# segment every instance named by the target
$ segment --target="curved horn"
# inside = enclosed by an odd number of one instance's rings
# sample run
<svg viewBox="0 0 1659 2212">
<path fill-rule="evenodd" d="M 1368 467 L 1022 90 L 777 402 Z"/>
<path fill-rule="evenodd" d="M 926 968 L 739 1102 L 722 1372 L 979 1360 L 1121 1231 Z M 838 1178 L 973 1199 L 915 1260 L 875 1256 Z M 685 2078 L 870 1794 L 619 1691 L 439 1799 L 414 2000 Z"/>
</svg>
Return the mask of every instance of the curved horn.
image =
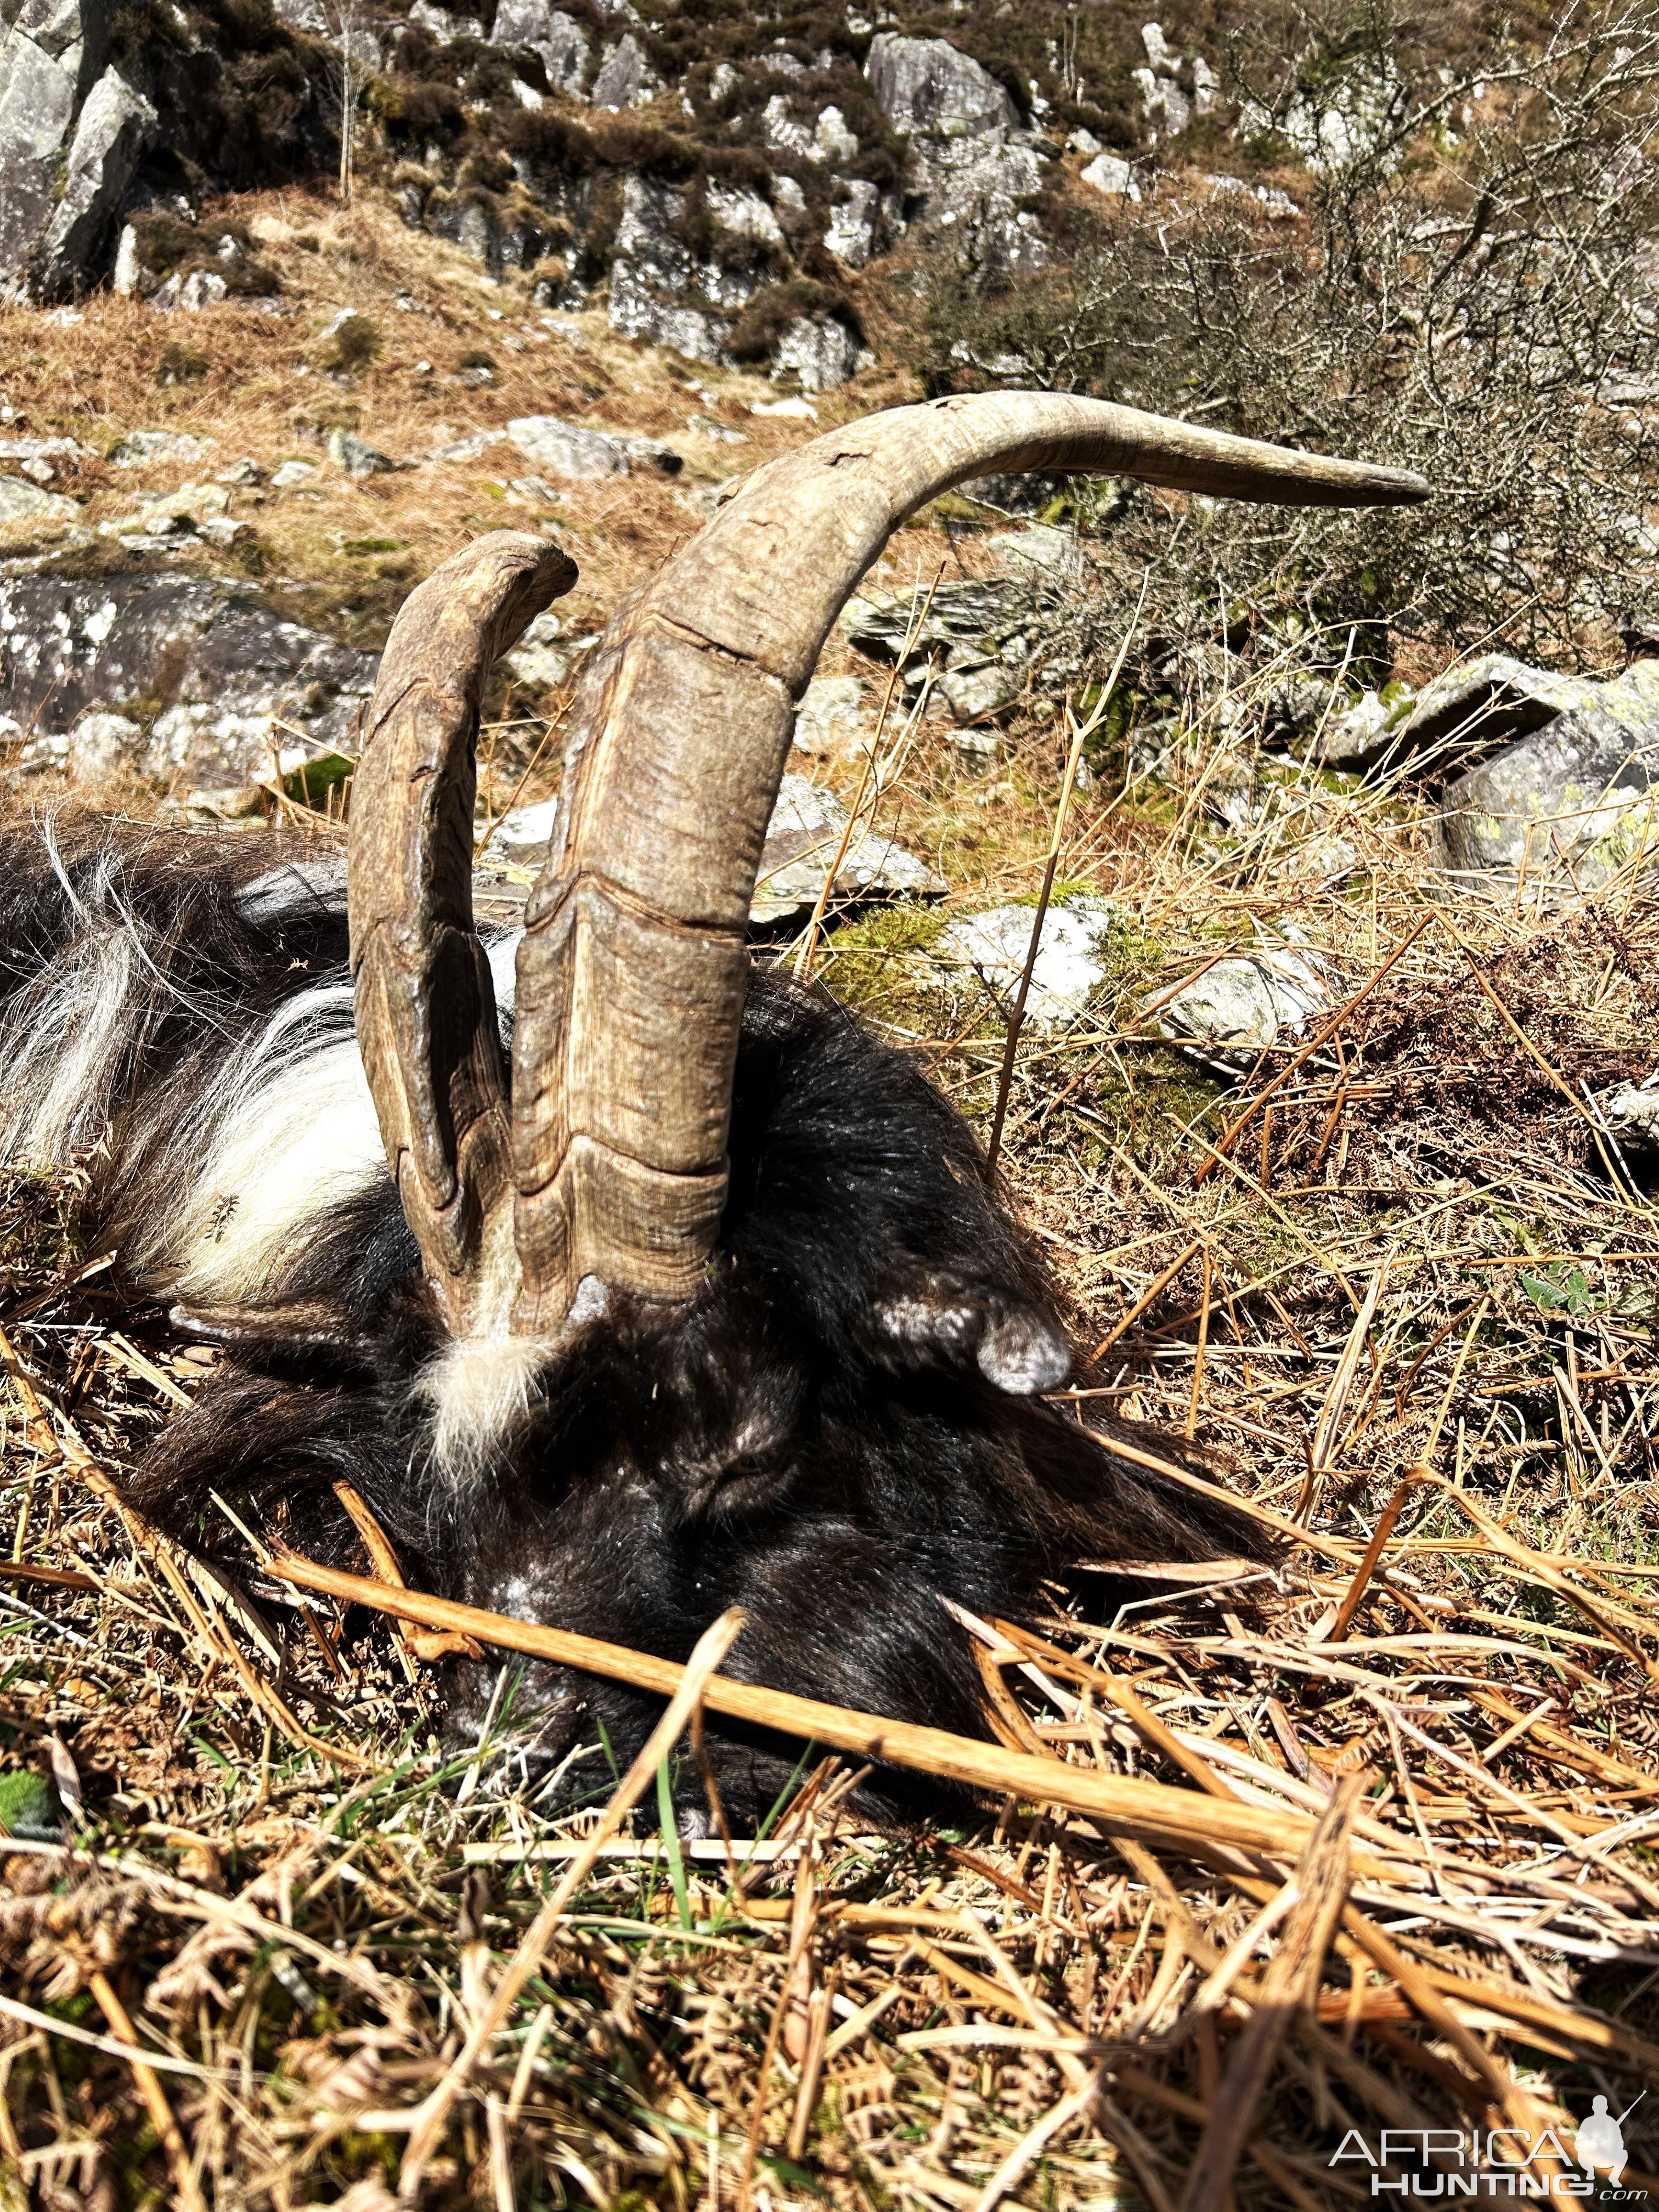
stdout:
<svg viewBox="0 0 1659 2212">
<path fill-rule="evenodd" d="M 901 408 L 836 430 L 757 470 L 714 519 L 620 608 L 591 665 L 574 712 L 556 840 L 530 903 L 520 951 L 512 1107 L 515 1234 L 526 1291 L 517 1327 L 550 1335 L 586 1276 L 651 1298 L 684 1300 L 694 1294 L 714 1244 L 726 1188 L 725 1146 L 745 975 L 744 933 L 762 845 L 790 744 L 793 708 L 840 608 L 896 527 L 919 507 L 960 482 L 995 471 L 1121 473 L 1192 492 L 1297 505 L 1388 505 L 1423 500 L 1431 488 L 1415 475 L 1285 450 L 1082 398 L 995 392 Z"/>
<path fill-rule="evenodd" d="M 510 1237 L 507 1083 L 494 993 L 473 918 L 471 888 L 477 727 L 483 686 L 492 665 L 538 611 L 574 585 L 576 564 L 545 538 L 500 532 L 480 539 L 437 569 L 402 605 L 381 663 L 352 787 L 347 897 L 357 1037 L 389 1161 L 404 1212 L 453 1333 L 475 1334 L 512 1310 L 519 1278 Z"/>
</svg>

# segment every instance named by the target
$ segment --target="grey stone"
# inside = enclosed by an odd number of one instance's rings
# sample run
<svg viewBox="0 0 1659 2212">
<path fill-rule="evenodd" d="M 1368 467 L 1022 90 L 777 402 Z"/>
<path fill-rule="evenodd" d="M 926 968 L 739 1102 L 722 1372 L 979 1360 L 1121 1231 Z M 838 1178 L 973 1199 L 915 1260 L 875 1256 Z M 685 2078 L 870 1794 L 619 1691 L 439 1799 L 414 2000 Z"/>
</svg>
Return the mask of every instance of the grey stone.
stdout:
<svg viewBox="0 0 1659 2212">
<path fill-rule="evenodd" d="M 1650 1156 L 1659 1152 L 1659 1076 L 1654 1076 L 1641 1085 L 1624 1085 L 1603 1094 L 1596 1100 L 1606 1124 L 1621 1148 Z"/>
<path fill-rule="evenodd" d="M 1066 151 L 1091 157 L 1099 154 L 1103 150 L 1100 141 L 1086 127 L 1078 126 L 1069 132 L 1065 143 Z"/>
<path fill-rule="evenodd" d="M 640 435 L 626 434 L 618 439 L 630 463 L 641 468 L 670 477 L 679 475 L 684 467 L 684 457 L 664 441 Z"/>
<path fill-rule="evenodd" d="M 146 779 L 227 795 L 270 777 L 275 768 L 274 744 L 281 746 L 283 774 L 335 750 L 355 753 L 360 718 L 371 693 L 379 656 L 348 647 L 271 613 L 253 589 L 210 579 L 137 574 L 83 582 L 40 573 L 0 579 L 0 712 L 27 726 L 46 708 L 63 725 L 143 696 L 163 701 L 136 765 Z"/>
<path fill-rule="evenodd" d="M 113 226 L 118 208 L 133 179 L 140 156 L 155 132 L 157 118 L 153 106 L 112 67 L 98 78 L 78 117 L 57 201 L 38 248 L 38 287 L 43 296 L 56 296 L 84 287 L 97 272 Z"/>
<path fill-rule="evenodd" d="M 986 539 L 986 548 L 1018 572 L 1059 583 L 1073 580 L 1080 571 L 1081 560 L 1074 534 L 1068 529 L 1036 522 L 1016 532 L 994 533 Z"/>
<path fill-rule="evenodd" d="M 805 123 L 791 113 L 789 96 L 781 93 L 770 96 L 762 113 L 762 125 L 766 145 L 770 151 L 809 159 L 817 158 L 813 134 Z"/>
<path fill-rule="evenodd" d="M 993 581 L 941 584 L 935 588 L 911 650 L 915 656 L 963 645 L 978 646 L 981 659 L 1001 658 L 1031 615 L 1030 591 L 1025 585 Z M 847 635 L 860 649 L 882 659 L 895 659 L 902 648 L 913 617 L 927 596 L 908 590 L 872 590 L 851 597 L 841 619 Z"/>
<path fill-rule="evenodd" d="M 865 70 L 874 97 L 895 130 L 904 136 L 923 133 L 941 137 L 972 137 L 991 130 L 1012 128 L 1019 120 L 1012 100 L 1004 88 L 978 64 L 940 40 L 909 38 L 882 31 L 872 40 Z"/>
<path fill-rule="evenodd" d="M 520 682 L 538 689 L 553 689 L 563 683 L 568 672 L 569 657 L 558 647 L 562 629 L 560 618 L 550 609 L 538 613 L 526 627 L 516 648 L 504 656 L 506 665 Z"/>
<path fill-rule="evenodd" d="M 325 443 L 330 458 L 344 473 L 356 477 L 394 471 L 398 465 L 391 458 L 349 432 L 337 427 L 330 430 Z"/>
<path fill-rule="evenodd" d="M 856 372 L 865 357 L 858 340 L 844 324 L 834 318 L 799 317 L 786 328 L 777 343 L 775 370 L 779 374 L 793 373 L 806 392 L 832 390 L 848 380 Z"/>
<path fill-rule="evenodd" d="M 1540 728 L 1558 714 L 1571 714 L 1612 747 L 1621 742 L 1646 744 L 1659 735 L 1659 663 L 1639 659 L 1620 677 L 1597 680 L 1537 670 L 1504 655 L 1492 654 L 1449 672 L 1426 688 L 1398 732 L 1402 751 L 1443 748 L 1441 757 L 1469 765 L 1510 741 Z"/>
<path fill-rule="evenodd" d="M 684 195 L 671 186 L 632 174 L 624 185 L 623 212 L 610 280 L 609 322 L 621 335 L 665 346 L 694 360 L 720 362 L 735 314 L 767 278 L 782 234 L 772 209 L 758 195 L 716 185 L 708 192 L 705 207 L 726 237 L 720 251 L 707 259 L 696 259 L 673 230 L 684 209 Z"/>
<path fill-rule="evenodd" d="M 1138 203 L 1142 197 L 1132 163 L 1120 157 L 1103 152 L 1079 172 L 1081 181 L 1106 195 L 1121 198 Z"/>
<path fill-rule="evenodd" d="M 431 0 L 415 0 L 409 11 L 408 21 L 432 33 L 441 44 L 448 44 L 459 38 L 482 40 L 483 25 L 477 18 L 452 14 L 449 9 L 431 4 Z"/>
<path fill-rule="evenodd" d="M 799 775 L 785 775 L 766 835 L 750 923 L 766 928 L 809 915 L 823 890 L 849 817 L 839 801 Z M 836 902 L 845 904 L 882 898 L 935 896 L 946 888 L 931 869 L 880 833 L 862 831 L 850 839 L 836 888 Z M 510 812 L 494 830 L 482 855 L 487 860 L 534 872 L 542 866 L 553 835 L 558 802 L 552 800 Z"/>
<path fill-rule="evenodd" d="M 57 532 L 80 520 L 80 509 L 72 499 L 48 492 L 22 477 L 0 474 L 0 532 Z"/>
<path fill-rule="evenodd" d="M 27 297 L 28 265 L 36 244 L 52 215 L 56 162 L 70 127 L 76 103 L 78 67 L 69 60 L 75 48 L 72 37 L 60 42 L 59 33 L 73 30 L 74 9 L 52 14 L 33 35 L 26 25 L 41 11 L 28 8 L 0 38 L 0 297 Z"/>
<path fill-rule="evenodd" d="M 93 712 L 82 717 L 67 736 L 64 768 L 71 782 L 98 782 L 133 769 L 145 741 L 141 725 L 117 714 Z"/>
<path fill-rule="evenodd" d="M 1079 1018 L 1107 972 L 1103 945 L 1123 926 L 1121 911 L 1107 901 L 1085 897 L 1050 907 L 1045 915 L 1024 1010 L 1024 1025 L 1043 1032 L 1063 1029 Z M 1008 903 L 979 914 L 960 916 L 948 924 L 935 944 L 935 957 L 948 966 L 971 969 L 981 976 L 1005 1010 L 1012 1005 L 1028 958 L 1036 915 L 1034 906 Z"/>
<path fill-rule="evenodd" d="M 561 10 L 548 7 L 547 0 L 501 0 L 490 36 L 496 45 L 530 46 L 540 56 L 551 88 L 579 99 L 591 55 L 587 35 L 575 20 Z"/>
<path fill-rule="evenodd" d="M 130 222 L 124 225 L 119 232 L 112 279 L 112 289 L 117 296 L 130 297 L 139 294 L 143 289 L 145 274 L 139 257 L 137 234 L 135 227 Z"/>
<path fill-rule="evenodd" d="M 859 140 L 848 125 L 841 107 L 830 105 L 820 112 L 814 127 L 812 146 L 808 149 L 809 157 L 819 162 L 833 162 L 843 166 L 854 159 L 859 152 Z"/>
<path fill-rule="evenodd" d="M 1413 715 L 1417 704 L 1417 694 L 1406 685 L 1389 685 L 1388 696 L 1366 690 L 1356 703 L 1327 720 L 1318 740 L 1316 757 L 1323 765 L 1349 769 L 1367 769 L 1415 749 L 1402 743 L 1398 733 Z"/>
<path fill-rule="evenodd" d="M 767 833 L 750 916 L 751 924 L 766 927 L 808 917 L 824 888 L 849 819 L 848 811 L 834 795 L 799 775 L 785 775 Z M 908 898 L 940 896 L 947 887 L 933 869 L 879 831 L 860 830 L 852 835 L 834 885 L 834 897 L 842 904 L 891 897 Z"/>
<path fill-rule="evenodd" d="M 640 43 L 629 32 L 605 52 L 589 94 L 595 107 L 621 110 L 646 103 L 661 87 Z"/>
<path fill-rule="evenodd" d="M 1159 1009 L 1155 1020 L 1158 1034 L 1200 1048 L 1202 1056 L 1231 1066 L 1245 1065 L 1282 1036 L 1299 1037 L 1311 1018 L 1329 1007 L 1331 993 L 1322 966 L 1314 956 L 1293 945 L 1274 945 L 1253 953 L 1223 958 Z M 1161 994 L 1153 993 L 1146 1003 L 1155 1006 Z"/>
<path fill-rule="evenodd" d="M 289 459 L 281 463 L 272 473 L 270 482 L 273 489 L 288 489 L 307 484 L 318 473 L 315 465 L 297 459 Z"/>
<path fill-rule="evenodd" d="M 555 799 L 512 810 L 495 825 L 480 856 L 483 861 L 536 871 L 544 860 L 553 836 L 559 802 Z"/>
<path fill-rule="evenodd" d="M 630 465 L 626 446 L 617 438 L 550 416 L 514 418 L 507 425 L 507 434 L 514 445 L 536 465 L 566 478 L 584 479 L 627 474 Z"/>
<path fill-rule="evenodd" d="M 1140 93 L 1143 108 L 1149 120 L 1160 124 L 1166 136 L 1176 136 L 1186 128 L 1192 118 L 1192 103 L 1173 77 L 1156 74 L 1152 69 L 1138 69 L 1130 75 Z"/>
<path fill-rule="evenodd" d="M 1638 664 L 1654 669 L 1653 717 L 1644 737 L 1620 727 L 1609 731 L 1605 716 L 1564 713 L 1446 785 L 1434 831 L 1436 858 L 1447 872 L 1467 887 L 1488 889 L 1504 897 L 1524 882 L 1542 899 L 1596 890 L 1634 861 L 1645 862 L 1659 823 L 1659 664 Z"/>
<path fill-rule="evenodd" d="M 807 685 L 797 709 L 793 741 L 797 750 L 818 757 L 844 757 L 868 749 L 868 731 L 866 726 L 864 687 L 855 676 L 817 678 Z"/>
<path fill-rule="evenodd" d="M 850 269 L 862 269 L 872 254 L 880 193 L 874 184 L 864 179 L 851 179 L 846 184 L 843 196 L 833 204 L 823 241 L 828 250 Z"/>
<path fill-rule="evenodd" d="M 196 270 L 185 278 L 179 294 L 179 306 L 187 312 L 198 312 L 222 303 L 228 296 L 228 286 L 224 277 L 214 271 Z"/>
<path fill-rule="evenodd" d="M 757 191 L 744 188 L 735 188 L 712 179 L 705 188 L 704 206 L 711 219 L 732 237 L 747 240 L 769 250 L 784 246 L 784 235 L 773 209 Z"/>
<path fill-rule="evenodd" d="M 970 137 L 927 137 L 913 140 L 912 163 L 922 199 L 918 222 L 932 242 L 982 270 L 1012 277 L 1032 274 L 1048 265 L 1049 255 L 1036 216 L 1023 203 L 1042 188 L 1044 169 L 1032 144 L 997 130 Z"/>
<path fill-rule="evenodd" d="M 958 723 L 970 723 L 1000 711 L 1016 697 L 1019 686 L 1012 672 L 998 659 L 962 658 L 938 679 L 937 689 Z"/>
<path fill-rule="evenodd" d="M 483 430 L 468 434 L 439 447 L 430 456 L 432 460 L 447 463 L 457 463 L 477 459 L 491 447 L 505 441 L 507 434 L 504 431 Z"/>
<path fill-rule="evenodd" d="M 686 428 L 688 432 L 716 443 L 735 444 L 750 442 L 747 434 L 702 415 L 694 415 L 687 418 Z"/>
</svg>

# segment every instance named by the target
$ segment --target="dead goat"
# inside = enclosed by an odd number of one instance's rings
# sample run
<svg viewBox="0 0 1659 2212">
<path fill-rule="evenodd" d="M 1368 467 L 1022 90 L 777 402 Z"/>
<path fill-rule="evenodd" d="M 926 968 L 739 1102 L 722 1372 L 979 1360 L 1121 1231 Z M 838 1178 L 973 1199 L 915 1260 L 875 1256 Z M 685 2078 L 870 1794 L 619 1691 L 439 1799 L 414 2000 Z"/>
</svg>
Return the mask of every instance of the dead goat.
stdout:
<svg viewBox="0 0 1659 2212">
<path fill-rule="evenodd" d="M 1260 1548 L 1246 1519 L 1114 1454 L 1127 1433 L 1048 1404 L 1073 1356 L 1032 1245 L 1004 1211 L 969 1129 L 915 1068 L 830 1003 L 750 964 L 744 924 L 799 698 L 836 614 L 896 526 L 931 497 L 991 470 L 1116 472 L 1194 492 L 1300 504 L 1389 504 L 1424 495 L 1418 478 L 1262 446 L 1081 398 L 1006 392 L 943 400 L 856 422 L 759 469 L 612 620 L 576 702 L 554 844 L 518 934 L 486 945 L 474 927 L 471 882 L 478 702 L 492 662 L 576 572 L 546 538 L 488 536 L 438 570 L 404 605 L 386 649 L 354 788 L 348 878 L 302 857 L 270 866 L 270 841 L 58 827 L 6 839 L 0 889 L 0 1147 L 14 1159 L 94 1161 L 93 1234 L 119 1251 L 125 1282 L 228 1355 L 133 1483 L 137 1501 L 195 1542 L 230 1540 L 210 1491 L 328 1560 L 359 1559 L 331 1485 L 356 1484 L 428 1588 L 676 1659 L 730 1602 L 749 1615 L 729 1670 L 750 1680 L 899 1718 L 982 1733 L 980 1678 L 948 1605 L 1018 1620 L 1047 1609 L 1043 1585 L 1079 1561 L 1197 1559 Z M 538 1664 L 515 1682 L 507 1729 L 553 1805 L 590 1791 L 643 1740 L 654 1701 L 623 1685 Z M 752 1819 L 788 1771 L 776 1747 L 732 1727 L 719 1740 L 720 1778 L 734 1818 Z M 497 1680 L 495 1667 L 455 1662 L 448 1687 L 455 1741 L 475 1738 Z M 866 1812 L 902 1809 L 912 1787 L 889 1771 L 866 1785 Z"/>
</svg>

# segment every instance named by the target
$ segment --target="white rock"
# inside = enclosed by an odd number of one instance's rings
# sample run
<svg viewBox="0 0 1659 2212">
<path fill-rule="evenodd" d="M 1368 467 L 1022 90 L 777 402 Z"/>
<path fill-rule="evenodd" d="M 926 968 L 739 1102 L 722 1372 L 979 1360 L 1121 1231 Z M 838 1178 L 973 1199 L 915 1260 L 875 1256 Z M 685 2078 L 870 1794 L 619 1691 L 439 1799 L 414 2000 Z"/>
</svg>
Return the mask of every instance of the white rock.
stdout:
<svg viewBox="0 0 1659 2212">
<path fill-rule="evenodd" d="M 1080 1015 L 1107 971 L 1100 945 L 1121 923 L 1121 911 L 1109 902 L 1091 896 L 1050 907 L 1043 920 L 1042 936 L 1025 1006 L 1025 1025 L 1042 1031 L 1064 1028 Z M 947 964 L 980 972 L 1004 1005 L 1011 1006 L 1029 955 L 1036 909 L 1032 906 L 1012 903 L 954 920 L 940 933 L 934 956 Z"/>
<path fill-rule="evenodd" d="M 222 303 L 228 295 L 228 287 L 224 277 L 213 271 L 197 270 L 184 281 L 179 295 L 179 306 L 186 311 L 196 312 Z"/>
<path fill-rule="evenodd" d="M 272 474 L 270 480 L 273 488 L 285 489 L 307 483 L 319 473 L 315 465 L 296 459 L 290 459 L 281 463 Z"/>
<path fill-rule="evenodd" d="M 1076 539 L 1069 529 L 1036 522 L 1018 532 L 994 533 L 985 540 L 987 550 L 998 556 L 1005 564 L 1020 572 L 1054 581 L 1064 580 L 1078 572 L 1081 562 Z"/>
<path fill-rule="evenodd" d="M 157 429 L 138 429 L 125 434 L 111 451 L 108 457 L 113 465 L 123 468 L 149 465 L 161 459 L 195 460 L 206 455 L 212 442 L 188 434 Z"/>
<path fill-rule="evenodd" d="M 1123 198 L 1135 203 L 1139 203 L 1141 194 L 1131 164 L 1119 156 L 1103 152 L 1080 172 L 1080 180 L 1107 195 Z"/>
<path fill-rule="evenodd" d="M 507 436 L 534 465 L 566 478 L 588 479 L 629 473 L 629 456 L 622 441 L 556 417 L 540 416 L 513 419 L 507 425 Z"/>
<path fill-rule="evenodd" d="M 1078 126 L 1070 132 L 1066 141 L 1066 150 L 1091 157 L 1103 151 L 1101 142 L 1086 127 Z"/>
<path fill-rule="evenodd" d="M 78 520 L 80 512 L 76 501 L 63 495 L 49 493 L 19 476 L 0 475 L 0 530 L 18 528 L 60 530 Z"/>
<path fill-rule="evenodd" d="M 539 688 L 552 689 L 563 682 L 568 670 L 568 656 L 556 644 L 562 635 L 562 623 L 550 608 L 537 615 L 526 628 L 517 647 L 505 656 L 506 665 L 520 682 Z"/>
<path fill-rule="evenodd" d="M 1330 1006 L 1330 992 L 1322 964 L 1312 955 L 1291 945 L 1273 945 L 1256 952 L 1224 957 L 1176 995 L 1158 1012 L 1157 1029 L 1161 1035 L 1207 1048 L 1207 1054 L 1231 1065 L 1249 1059 L 1281 1037 L 1299 1037 L 1310 1020 Z M 1146 1003 L 1154 1004 L 1161 994 L 1154 993 Z"/>
<path fill-rule="evenodd" d="M 847 184 L 844 197 L 833 204 L 824 234 L 824 246 L 848 268 L 860 269 L 866 265 L 872 250 L 880 194 L 874 184 L 864 179 L 853 179 Z"/>
<path fill-rule="evenodd" d="M 844 757 L 867 749 L 868 737 L 864 720 L 865 688 L 855 676 L 816 678 L 805 689 L 797 711 L 793 736 L 793 746 L 803 752 L 821 757 Z"/>
<path fill-rule="evenodd" d="M 825 107 L 817 118 L 811 157 L 820 161 L 849 162 L 858 155 L 859 140 L 849 127 L 842 109 L 833 105 Z"/>
<path fill-rule="evenodd" d="M 753 923 L 768 926 L 809 915 L 822 891 L 848 821 L 848 810 L 833 795 L 799 775 L 785 775 L 766 837 L 750 917 Z M 933 869 L 879 831 L 862 830 L 850 838 L 834 890 L 838 901 L 938 896 L 946 888 Z"/>
<path fill-rule="evenodd" d="M 538 866 L 551 840 L 559 802 L 555 799 L 512 810 L 495 826 L 480 857 L 501 864 L 524 866 Z"/>
<path fill-rule="evenodd" d="M 110 711 L 84 714 L 68 735 L 64 767 L 72 782 L 95 782 L 134 768 L 145 739 L 140 725 Z"/>
</svg>

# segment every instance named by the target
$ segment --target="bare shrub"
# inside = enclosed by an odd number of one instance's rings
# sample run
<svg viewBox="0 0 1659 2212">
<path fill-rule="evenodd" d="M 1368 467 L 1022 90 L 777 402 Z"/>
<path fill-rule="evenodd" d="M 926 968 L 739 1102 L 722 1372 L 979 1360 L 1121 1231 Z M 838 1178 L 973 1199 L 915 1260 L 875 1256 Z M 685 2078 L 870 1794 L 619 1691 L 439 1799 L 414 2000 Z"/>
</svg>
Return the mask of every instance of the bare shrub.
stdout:
<svg viewBox="0 0 1659 2212">
<path fill-rule="evenodd" d="M 1160 180 L 1154 196 L 1109 219 L 1066 264 L 1018 285 L 960 270 L 936 276 L 915 357 L 932 390 L 1027 383 L 1087 392 L 1276 441 L 1419 469 L 1440 488 L 1431 507 L 1392 514 L 1267 513 L 1109 487 L 1083 514 L 1106 535 L 1120 588 L 1094 603 L 1114 636 L 1146 569 L 1150 625 L 1188 645 L 1276 653 L 1301 636 L 1303 660 L 1384 674 L 1390 639 L 1412 638 L 1419 663 L 1498 638 L 1535 657 L 1575 665 L 1607 653 L 1618 612 L 1651 590 L 1656 540 L 1648 516 L 1659 387 L 1658 13 L 1650 6 L 1583 8 L 1536 48 L 1475 38 L 1461 70 L 1428 67 L 1380 1 L 1324 27 L 1291 70 L 1255 83 L 1248 54 L 1232 58 L 1242 162 L 1301 179 L 1306 204 L 1291 221 L 1242 179 Z"/>
</svg>

